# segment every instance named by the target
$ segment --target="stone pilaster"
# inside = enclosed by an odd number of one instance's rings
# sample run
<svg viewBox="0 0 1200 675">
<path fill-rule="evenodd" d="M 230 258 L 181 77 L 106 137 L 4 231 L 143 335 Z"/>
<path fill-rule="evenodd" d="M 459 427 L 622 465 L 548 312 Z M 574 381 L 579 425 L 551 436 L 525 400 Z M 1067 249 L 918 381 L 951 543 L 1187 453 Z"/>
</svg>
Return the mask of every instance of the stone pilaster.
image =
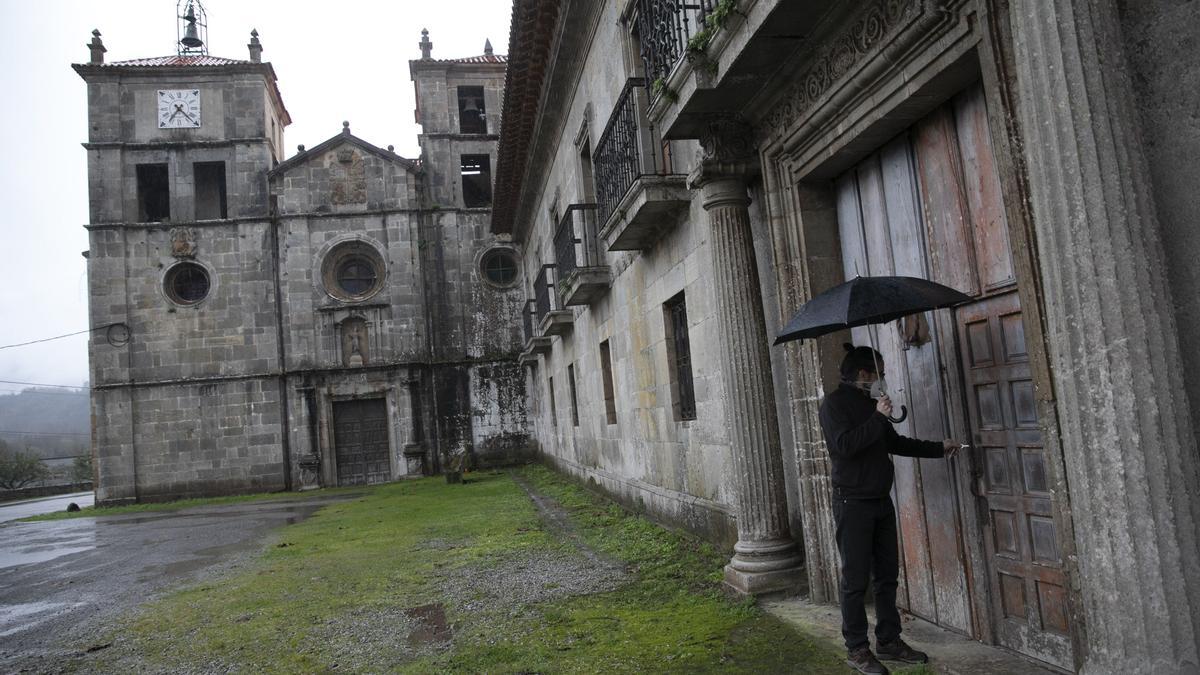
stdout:
<svg viewBox="0 0 1200 675">
<path fill-rule="evenodd" d="M 748 206 L 747 179 L 759 166 L 747 126 L 729 119 L 712 123 L 702 142 L 704 154 L 689 179 L 690 187 L 702 190 L 702 206 L 709 213 L 722 372 L 728 406 L 726 416 L 735 476 L 738 539 L 733 557 L 725 569 L 725 583 L 744 595 L 796 590 L 803 579 L 802 560 L 789 531 L 784 476 L 775 403 L 771 381 L 771 363 Z"/>
<path fill-rule="evenodd" d="M 1200 620 L 1200 474 L 1196 443 L 1183 388 L 1181 359 L 1163 249 L 1114 0 L 1013 0 L 1009 6 L 1016 66 L 1017 109 L 1028 176 L 1047 325 L 1047 334 L 1078 558 L 1077 586 L 1083 617 L 1077 666 L 1084 673 L 1143 672 L 1200 672 L 1197 643 Z"/>
</svg>

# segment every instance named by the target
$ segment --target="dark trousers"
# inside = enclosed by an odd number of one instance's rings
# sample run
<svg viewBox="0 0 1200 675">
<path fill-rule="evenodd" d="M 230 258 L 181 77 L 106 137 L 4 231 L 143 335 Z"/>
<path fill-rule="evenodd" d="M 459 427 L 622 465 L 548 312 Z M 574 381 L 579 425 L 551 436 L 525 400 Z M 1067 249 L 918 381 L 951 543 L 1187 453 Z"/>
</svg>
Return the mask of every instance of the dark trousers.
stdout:
<svg viewBox="0 0 1200 675">
<path fill-rule="evenodd" d="M 900 618 L 896 606 L 898 555 L 896 517 L 891 498 L 864 500 L 841 499 L 835 496 L 833 500 L 837 543 L 841 560 L 840 602 L 842 617 L 842 631 L 847 649 L 852 650 L 868 644 L 868 627 L 864 599 L 869 580 L 873 576 L 877 644 L 889 642 L 899 637 L 901 630 Z"/>
</svg>

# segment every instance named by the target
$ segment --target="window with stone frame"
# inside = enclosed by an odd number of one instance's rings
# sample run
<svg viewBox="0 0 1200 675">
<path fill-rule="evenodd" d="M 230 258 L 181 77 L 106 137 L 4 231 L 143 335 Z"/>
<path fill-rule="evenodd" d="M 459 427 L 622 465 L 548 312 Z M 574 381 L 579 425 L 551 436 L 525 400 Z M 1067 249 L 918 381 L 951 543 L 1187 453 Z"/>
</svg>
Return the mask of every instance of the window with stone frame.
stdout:
<svg viewBox="0 0 1200 675">
<path fill-rule="evenodd" d="M 137 187 L 138 215 L 138 222 L 161 222 L 170 220 L 170 187 L 168 165 L 164 163 L 139 164 L 135 167 Z"/>
<path fill-rule="evenodd" d="M 490 161 L 489 155 L 483 154 L 481 155 L 462 155 L 460 161 L 463 203 L 465 208 L 483 208 L 490 207 L 492 203 L 492 191 Z"/>
<path fill-rule="evenodd" d="M 484 101 L 484 90 L 482 86 L 459 86 L 457 89 L 459 120 L 460 134 L 488 134 Z"/>
<path fill-rule="evenodd" d="M 695 420 L 697 416 L 685 294 L 681 292 L 663 304 L 666 341 L 671 383 L 673 417 L 678 421 Z"/>
<path fill-rule="evenodd" d="M 570 409 L 572 421 L 572 425 L 578 427 L 579 423 L 578 404 L 574 364 L 569 364 L 568 369 L 570 404 Z"/>
<path fill-rule="evenodd" d="M 606 340 L 600 343 L 600 356 L 602 375 L 602 382 L 607 425 L 617 424 L 617 417 L 615 403 L 615 395 L 611 361 L 610 342 Z"/>
<path fill-rule="evenodd" d="M 223 219 L 227 218 L 227 200 L 225 162 L 197 162 L 193 164 L 194 193 L 195 197 L 195 220 L 202 220 Z"/>
</svg>

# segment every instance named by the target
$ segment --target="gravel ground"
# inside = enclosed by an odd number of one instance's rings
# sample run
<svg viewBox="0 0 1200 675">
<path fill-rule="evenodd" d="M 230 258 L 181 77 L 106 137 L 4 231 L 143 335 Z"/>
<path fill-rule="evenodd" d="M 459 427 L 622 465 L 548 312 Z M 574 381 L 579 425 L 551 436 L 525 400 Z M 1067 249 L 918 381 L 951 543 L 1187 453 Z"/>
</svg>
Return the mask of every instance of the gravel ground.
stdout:
<svg viewBox="0 0 1200 675">
<path fill-rule="evenodd" d="M 244 505 L 144 516 L 86 520 L 126 525 L 110 529 L 105 545 L 74 557 L 63 566 L 32 565 L 0 570 L 0 672 L 62 673 L 100 669 L 105 672 L 165 672 L 143 661 L 119 636 L 113 644 L 100 643 L 115 618 L 136 616 L 138 606 L 181 585 L 211 581 L 241 568 L 261 551 L 271 529 L 305 518 L 326 502 L 306 503 L 268 503 L 251 507 Z M 565 545 L 554 549 L 507 555 L 479 564 L 443 568 L 437 578 L 447 605 L 363 607 L 315 629 L 312 643 L 336 657 L 337 672 L 381 672 L 452 647 L 457 628 L 446 616 L 519 615 L 530 605 L 551 600 L 612 590 L 624 584 L 630 576 L 622 563 L 602 557 L 585 544 L 572 527 L 564 510 L 554 501 L 539 494 L 519 476 L 514 476 L 536 505 L 545 527 Z M 28 583 L 33 575 L 39 584 L 74 588 L 69 593 L 82 601 L 12 635 L 5 635 L 4 610 L 20 598 L 16 586 Z M 203 664 L 178 664 L 171 673 L 238 673 L 236 665 L 215 658 Z M 172 556 L 155 555 L 152 564 L 129 565 L 151 547 L 176 550 Z M 422 549 L 452 550 L 467 542 L 436 539 L 422 542 Z M 126 571 L 104 582 L 88 569 L 112 569 L 124 566 Z M 243 535 L 233 542 L 215 538 L 217 531 Z M 0 527 L 0 537 L 30 534 Z M 29 523 L 22 526 L 53 526 L 59 523 Z M 123 540 L 111 539 L 117 532 L 125 535 Z"/>
</svg>

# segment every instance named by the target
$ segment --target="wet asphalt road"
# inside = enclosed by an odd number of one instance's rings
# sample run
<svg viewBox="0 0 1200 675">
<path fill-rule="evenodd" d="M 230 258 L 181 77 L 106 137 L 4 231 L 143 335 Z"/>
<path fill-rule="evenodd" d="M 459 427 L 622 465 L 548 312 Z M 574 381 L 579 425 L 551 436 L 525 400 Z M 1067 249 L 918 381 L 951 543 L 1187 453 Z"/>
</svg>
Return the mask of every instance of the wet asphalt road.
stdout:
<svg viewBox="0 0 1200 675">
<path fill-rule="evenodd" d="M 8 502 L 0 503 L 0 523 L 36 515 L 65 511 L 70 503 L 76 503 L 81 509 L 94 505 L 94 492 L 81 492 L 69 494 L 15 502 Z"/>
<path fill-rule="evenodd" d="M 91 639 L 99 640 L 102 624 L 163 592 L 241 565 L 272 542 L 272 530 L 307 518 L 324 505 L 356 496 L 342 494 L 196 508 L 170 513 L 145 513 L 28 523 L 10 522 L 0 524 L 0 672 L 54 670 L 54 662 L 100 644 L 88 644 Z"/>
</svg>

